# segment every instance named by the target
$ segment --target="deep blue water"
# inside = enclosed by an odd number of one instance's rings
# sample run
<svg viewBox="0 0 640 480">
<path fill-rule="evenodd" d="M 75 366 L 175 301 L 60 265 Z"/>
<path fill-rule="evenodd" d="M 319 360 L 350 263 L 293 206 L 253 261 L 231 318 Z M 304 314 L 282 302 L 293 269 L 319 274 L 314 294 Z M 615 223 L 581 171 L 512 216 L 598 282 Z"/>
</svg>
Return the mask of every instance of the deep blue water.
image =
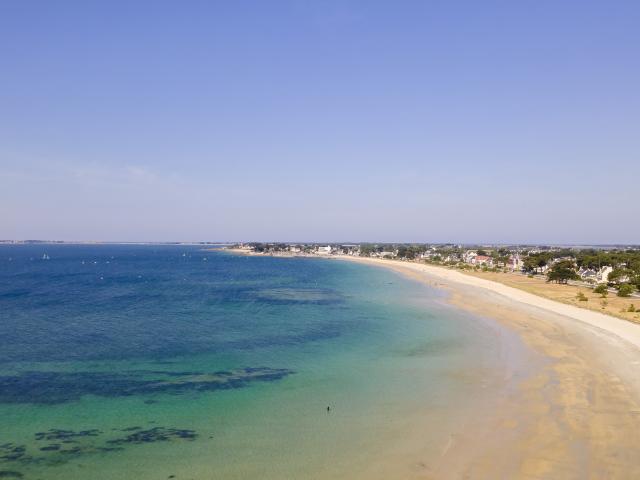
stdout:
<svg viewBox="0 0 640 480">
<path fill-rule="evenodd" d="M 159 246 L 48 246 L 0 246 L 0 343 L 0 362 L 67 361 L 144 358 L 164 358 L 201 352 L 222 352 L 313 341 L 336 336 L 354 327 L 353 314 L 346 311 L 343 295 L 328 277 L 335 276 L 336 266 L 321 260 L 302 261 L 294 259 L 250 258 L 205 251 L 197 247 Z M 323 305 L 323 316 L 313 315 L 313 305 Z"/>
</svg>

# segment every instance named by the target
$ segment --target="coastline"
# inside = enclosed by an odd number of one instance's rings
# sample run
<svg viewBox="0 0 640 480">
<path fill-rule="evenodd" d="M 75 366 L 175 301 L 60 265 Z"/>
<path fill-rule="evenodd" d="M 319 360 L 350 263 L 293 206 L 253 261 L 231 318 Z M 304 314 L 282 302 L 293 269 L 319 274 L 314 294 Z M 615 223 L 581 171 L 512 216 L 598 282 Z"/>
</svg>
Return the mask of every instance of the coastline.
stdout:
<svg viewBox="0 0 640 480">
<path fill-rule="evenodd" d="M 449 284 L 455 284 L 484 289 L 516 302 L 543 309 L 604 330 L 610 333 L 614 334 L 640 348 L 640 326 L 629 321 L 587 309 L 562 303 L 500 283 L 446 268 L 424 264 L 391 260 L 385 260 L 362 257 L 335 256 L 330 258 L 340 259 L 387 267 L 397 271 L 414 272 L 418 274 L 415 278 L 420 279 L 420 273 L 430 278 L 430 283 L 440 281 L 439 286 L 445 286 Z"/>
<path fill-rule="evenodd" d="M 640 325 L 640 309 L 628 310 L 638 299 L 638 296 L 625 297 L 610 296 L 604 297 L 594 293 L 592 288 L 584 285 L 560 285 L 553 283 L 549 283 L 539 277 L 531 278 L 521 275 L 510 273 L 486 272 L 461 270 L 433 264 L 367 257 L 340 255 L 323 255 L 304 253 L 281 252 L 264 254 L 238 248 L 232 248 L 224 247 L 224 251 L 246 256 L 268 256 L 288 258 L 309 258 L 342 259 L 368 262 L 382 262 L 386 265 L 390 263 L 408 266 L 424 267 L 435 276 L 439 274 L 449 280 L 462 279 L 464 277 L 476 278 L 488 283 L 475 284 L 480 287 L 490 288 L 494 284 L 499 284 L 519 291 L 528 293 L 538 298 L 544 298 L 554 303 L 558 303 L 601 314 L 608 318 L 613 317 Z M 587 301 L 578 301 L 576 298 L 580 292 Z M 452 272 L 453 276 L 443 273 Z M 597 317 L 599 323 L 603 317 Z"/>
<path fill-rule="evenodd" d="M 640 364 L 640 325 L 570 305 L 563 304 L 498 283 L 442 268 L 414 263 L 356 257 L 337 256 L 332 258 L 387 268 L 418 281 L 449 291 L 448 303 L 483 317 L 493 319 L 518 334 L 530 349 L 546 361 L 527 378 L 512 379 L 515 389 L 503 399 L 497 411 L 469 426 L 464 433 L 453 440 L 435 469 L 436 478 L 640 478 L 640 381 L 635 371 Z"/>
<path fill-rule="evenodd" d="M 2 442 L 13 442 L 26 448 L 24 462 L 15 465 L 29 478 L 76 479 L 89 467 L 97 480 L 135 475 L 141 479 L 164 478 L 224 478 L 388 480 L 521 478 L 525 479 L 640 478 L 640 390 L 637 377 L 638 347 L 610 331 L 540 306 L 536 296 L 529 305 L 469 276 L 444 276 L 458 271 L 405 262 L 326 255 L 304 257 L 338 261 L 306 261 L 302 258 L 251 258 L 233 255 L 212 255 L 198 248 L 188 252 L 150 248 L 144 254 L 136 249 L 109 264 L 120 267 L 112 272 L 106 266 L 111 252 L 92 251 L 113 279 L 129 271 L 144 277 L 131 292 L 148 304 L 141 310 L 122 310 L 122 284 L 116 281 L 97 289 L 80 274 L 100 267 L 79 261 L 88 255 L 83 248 L 72 262 L 39 262 L 35 280 L 64 273 L 72 291 L 87 296 L 90 306 L 109 298 L 92 323 L 83 310 L 67 311 L 68 301 L 50 304 L 57 318 L 85 318 L 97 333 L 113 318 L 148 321 L 135 331 L 153 332 L 153 337 L 138 337 L 137 345 L 157 346 L 170 339 L 186 356 L 140 357 L 131 354 L 131 330 L 123 329 L 115 361 L 97 362 L 76 355 L 92 355 L 104 342 L 86 342 L 87 335 L 70 337 L 62 333 L 72 364 L 41 364 L 40 371 L 74 371 L 84 383 L 93 370 L 114 372 L 117 381 L 141 371 L 179 381 L 193 372 L 234 371 L 251 366 L 281 368 L 293 373 L 275 384 L 263 383 L 211 394 L 184 391 L 185 397 L 147 393 L 113 396 L 82 394 L 78 399 L 54 405 L 29 405 L 35 393 L 18 387 L 33 376 L 32 366 L 18 367 L 7 391 L 22 395 L 21 404 L 1 406 L 6 424 Z M 202 441 L 125 446 L 115 454 L 90 450 L 103 441 L 91 436 L 61 451 L 51 450 L 33 435 L 53 427 L 70 431 L 100 430 L 99 438 L 112 438 L 148 424 L 150 429 L 158 427 L 194 430 Z M 198 322 L 202 317 L 230 320 L 230 336 L 219 337 L 215 322 Z M 56 355 L 61 341 L 38 343 L 24 336 L 25 345 L 40 345 Z M 36 282 L 33 292 L 61 299 L 46 283 Z M 87 446 L 88 451 L 69 456 L 66 449 Z M 47 331 L 51 322 L 45 321 L 29 331 Z M 9 304 L 32 311 L 19 297 Z M 228 349 L 224 344 L 246 338 Z M 183 316 L 190 308 L 201 314 Z M 55 338 L 55 324 L 46 336 Z M 578 317 L 587 311 L 576 308 Z"/>
<path fill-rule="evenodd" d="M 517 371 L 500 386 L 494 386 L 504 398 L 452 435 L 441 456 L 430 465 L 430 478 L 528 478 L 545 479 L 568 478 L 640 478 L 640 379 L 636 373 L 640 362 L 640 325 L 592 310 L 560 302 L 494 281 L 433 265 L 363 257 L 295 254 L 279 254 L 273 256 L 315 258 L 348 261 L 392 270 L 399 274 L 448 292 L 446 303 L 497 323 L 515 333 L 529 351 L 530 371 Z M 236 254 L 261 256 L 247 251 L 226 249 Z"/>
</svg>

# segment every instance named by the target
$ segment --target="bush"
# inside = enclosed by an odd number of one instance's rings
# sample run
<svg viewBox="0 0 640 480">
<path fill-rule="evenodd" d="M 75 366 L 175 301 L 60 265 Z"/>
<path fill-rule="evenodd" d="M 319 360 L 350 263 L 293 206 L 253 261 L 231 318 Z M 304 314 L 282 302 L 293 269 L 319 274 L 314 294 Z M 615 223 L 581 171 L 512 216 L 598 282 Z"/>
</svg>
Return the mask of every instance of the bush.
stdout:
<svg viewBox="0 0 640 480">
<path fill-rule="evenodd" d="M 593 289 L 594 293 L 599 294 L 604 298 L 608 295 L 608 287 L 605 285 L 607 284 L 600 284 Z"/>
<path fill-rule="evenodd" d="M 588 301 L 588 299 L 583 292 L 578 292 L 577 296 L 575 297 L 580 301 Z"/>
<path fill-rule="evenodd" d="M 627 311 L 631 313 L 633 313 L 637 311 L 634 305 L 635 304 L 630 304 L 630 305 Z"/>
<path fill-rule="evenodd" d="M 623 284 L 619 287 L 617 295 L 621 297 L 628 297 L 633 293 L 635 289 L 632 285 L 628 284 Z"/>
</svg>

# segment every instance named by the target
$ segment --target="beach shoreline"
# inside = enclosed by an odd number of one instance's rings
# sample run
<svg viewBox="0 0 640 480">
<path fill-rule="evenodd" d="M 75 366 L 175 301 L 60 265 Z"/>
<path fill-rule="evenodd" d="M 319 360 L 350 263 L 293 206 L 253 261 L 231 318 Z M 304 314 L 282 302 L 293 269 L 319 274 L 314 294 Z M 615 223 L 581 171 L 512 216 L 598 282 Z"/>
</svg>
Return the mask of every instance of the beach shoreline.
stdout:
<svg viewBox="0 0 640 480">
<path fill-rule="evenodd" d="M 635 309 L 634 301 L 638 300 L 638 296 L 631 296 L 626 298 L 615 296 L 604 297 L 594 292 L 592 287 L 585 285 L 571 285 L 551 283 L 546 281 L 544 276 L 528 276 L 512 272 L 509 273 L 459 269 L 436 264 L 413 261 L 403 261 L 384 258 L 366 257 L 343 255 L 320 255 L 315 253 L 289 252 L 285 251 L 274 253 L 258 253 L 246 249 L 225 247 L 221 250 L 241 255 L 261 257 L 267 256 L 289 258 L 309 258 L 342 259 L 377 263 L 382 261 L 384 265 L 410 265 L 423 266 L 433 274 L 441 274 L 448 279 L 467 277 L 476 278 L 490 283 L 479 283 L 475 285 L 491 289 L 491 284 L 498 284 L 558 303 L 601 314 L 608 318 L 613 317 L 640 325 L 640 309 Z M 454 272 L 453 278 L 443 272 Z M 603 318 L 595 316 L 599 321 Z M 577 298 L 581 297 L 584 302 Z"/>
<path fill-rule="evenodd" d="M 448 292 L 448 301 L 454 306 L 495 321 L 517 333 L 528 347 L 547 362 L 525 378 L 514 379 L 516 389 L 503 399 L 498 412 L 472 426 L 450 446 L 434 468 L 435 478 L 639 478 L 640 472 L 640 382 L 635 371 L 640 363 L 640 326 L 624 320 L 551 300 L 505 285 L 443 268 L 409 262 L 355 257 L 337 256 L 331 258 L 385 268 Z"/>
<path fill-rule="evenodd" d="M 437 286 L 443 287 L 449 284 L 455 284 L 484 289 L 513 301 L 534 307 L 540 308 L 604 330 L 640 348 L 640 326 L 632 322 L 598 312 L 575 306 L 562 303 L 494 281 L 433 265 L 393 260 L 386 260 L 363 257 L 335 256 L 329 258 L 340 259 L 385 267 L 402 272 L 415 272 L 429 277 L 429 283 L 440 282 Z"/>
<path fill-rule="evenodd" d="M 446 303 L 498 324 L 515 333 L 529 351 L 527 360 L 532 368 L 516 370 L 503 384 L 492 386 L 503 398 L 466 425 L 462 430 L 453 432 L 440 457 L 431 461 L 428 478 L 534 478 L 538 479 L 573 478 L 640 478 L 640 403 L 640 380 L 636 372 L 640 362 L 640 324 L 574 305 L 563 303 L 491 280 L 434 265 L 377 258 L 327 255 L 278 254 L 271 256 L 314 258 L 351 262 L 390 270 L 421 283 L 447 292 Z M 257 256 L 261 255 L 234 249 L 230 253 Z"/>
</svg>

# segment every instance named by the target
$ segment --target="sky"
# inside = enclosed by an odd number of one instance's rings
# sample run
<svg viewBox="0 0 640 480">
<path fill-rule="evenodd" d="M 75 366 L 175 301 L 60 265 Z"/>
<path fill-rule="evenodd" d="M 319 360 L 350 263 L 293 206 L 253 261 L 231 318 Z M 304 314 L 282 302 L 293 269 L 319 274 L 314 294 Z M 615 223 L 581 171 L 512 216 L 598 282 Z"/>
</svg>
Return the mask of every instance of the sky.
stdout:
<svg viewBox="0 0 640 480">
<path fill-rule="evenodd" d="M 0 239 L 35 239 L 137 241 L 326 241 L 601 244 L 640 242 L 640 1 L 545 0 L 289 1 L 64 1 L 0 0 Z"/>
</svg>

